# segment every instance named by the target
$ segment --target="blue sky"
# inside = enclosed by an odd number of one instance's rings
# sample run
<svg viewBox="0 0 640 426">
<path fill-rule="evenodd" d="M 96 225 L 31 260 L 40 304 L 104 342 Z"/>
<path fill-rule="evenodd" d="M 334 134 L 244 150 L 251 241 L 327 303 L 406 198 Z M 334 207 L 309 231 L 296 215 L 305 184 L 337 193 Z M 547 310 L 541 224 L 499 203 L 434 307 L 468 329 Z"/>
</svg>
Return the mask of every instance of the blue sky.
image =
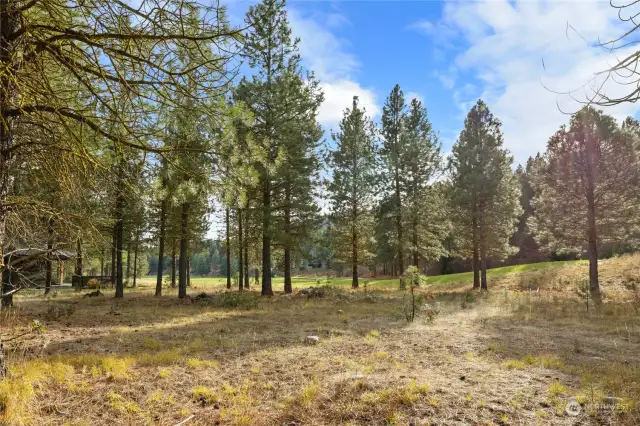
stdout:
<svg viewBox="0 0 640 426">
<path fill-rule="evenodd" d="M 569 117 L 561 111 L 574 112 L 579 106 L 569 95 L 553 93 L 571 91 L 575 98 L 584 99 L 589 92 L 582 87 L 592 79 L 594 72 L 604 69 L 614 61 L 613 54 L 597 46 L 598 38 L 606 40 L 621 34 L 624 29 L 608 2 L 599 0 L 565 1 L 527 0 L 523 1 L 480 0 L 472 1 L 288 1 L 289 17 L 294 34 L 301 38 L 301 55 L 307 68 L 314 70 L 321 81 L 326 99 L 318 118 L 326 129 L 335 128 L 344 108 L 350 106 L 352 95 L 358 95 L 370 114 L 377 120 L 387 94 L 396 83 L 400 84 L 407 98 L 417 96 L 425 103 L 435 129 L 439 131 L 445 152 L 449 151 L 463 125 L 464 115 L 480 96 L 502 122 L 506 145 L 519 163 L 544 148 L 548 139 Z M 636 114 L 637 106 L 629 103 L 606 111 L 619 119 Z M 237 0 L 230 4 L 232 20 L 240 19 L 250 2 Z M 608 94 L 620 93 L 621 86 L 608 84 L 605 88 Z"/>
<path fill-rule="evenodd" d="M 291 1 L 287 2 L 293 34 L 301 38 L 300 50 L 305 66 L 314 71 L 321 81 L 325 97 L 318 119 L 326 130 L 335 129 L 344 109 L 350 106 L 355 94 L 377 122 L 385 99 L 396 82 L 401 85 L 407 99 L 417 95 L 425 104 L 435 129 L 439 131 L 444 153 L 449 152 L 460 131 L 469 108 L 480 96 L 502 122 L 506 146 L 514 155 L 516 162 L 525 162 L 528 157 L 544 150 L 548 139 L 570 117 L 564 112 L 575 112 L 580 106 L 567 95 L 553 92 L 569 92 L 582 101 L 590 92 L 588 84 L 592 80 L 594 72 L 603 70 L 634 47 L 612 53 L 597 46 L 598 39 L 609 40 L 624 33 L 626 29 L 607 0 L 550 0 L 399 1 Z M 229 12 L 232 22 L 241 23 L 246 10 L 253 0 L 229 0 Z M 629 115 L 637 117 L 638 105 L 624 104 L 605 110 L 620 120 Z M 606 84 L 606 94 L 619 95 L 629 89 L 616 84 Z M 215 235 L 218 224 L 213 223 L 210 235 Z M 623 10 L 623 16 L 640 12 Z"/>
</svg>

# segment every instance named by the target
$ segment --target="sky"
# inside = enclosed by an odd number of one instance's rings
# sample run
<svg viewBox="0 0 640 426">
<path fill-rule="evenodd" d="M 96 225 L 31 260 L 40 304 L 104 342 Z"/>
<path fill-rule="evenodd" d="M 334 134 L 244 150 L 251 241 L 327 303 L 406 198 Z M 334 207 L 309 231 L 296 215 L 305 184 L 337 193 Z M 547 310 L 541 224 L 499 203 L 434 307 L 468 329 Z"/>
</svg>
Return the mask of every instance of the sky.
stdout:
<svg viewBox="0 0 640 426">
<path fill-rule="evenodd" d="M 549 137 L 581 107 L 572 97 L 583 101 L 593 85 L 593 73 L 606 69 L 627 52 L 635 50 L 633 46 L 611 52 L 598 44 L 618 37 L 629 29 L 606 0 L 553 0 L 401 1 L 289 1 L 287 5 L 289 19 L 294 35 L 300 38 L 300 51 L 304 66 L 316 73 L 326 98 L 318 116 L 328 139 L 342 117 L 344 109 L 351 106 L 353 96 L 357 95 L 374 121 L 378 122 L 385 99 L 395 84 L 401 85 L 408 103 L 415 96 L 426 105 L 432 125 L 439 133 L 443 151 L 447 155 L 462 129 L 467 112 L 480 97 L 503 124 L 504 143 L 515 158 L 514 166 L 545 150 Z M 232 23 L 241 23 L 251 0 L 229 0 L 229 13 Z M 640 106 L 629 103 L 605 109 L 620 121 L 630 115 L 637 118 Z M 630 88 L 610 82 L 603 88 L 608 95 L 625 94 Z M 623 10 L 623 18 L 640 11 Z M 213 225 L 211 235 L 220 227 Z"/>
<path fill-rule="evenodd" d="M 580 107 L 568 93 L 579 99 L 584 99 L 594 72 L 606 69 L 625 51 L 610 52 L 597 43 L 620 36 L 626 28 L 608 1 L 594 0 L 548 1 L 536 0 L 516 1 L 490 0 L 468 1 L 371 1 L 288 1 L 287 6 L 294 35 L 301 39 L 300 50 L 304 65 L 315 72 L 322 84 L 325 100 L 318 119 L 326 130 L 336 129 L 344 109 L 350 106 L 353 96 L 357 95 L 374 120 L 378 120 L 386 97 L 396 83 L 400 85 L 408 101 L 415 96 L 424 102 L 434 127 L 439 132 L 444 152 L 449 152 L 464 123 L 464 117 L 478 98 L 483 99 L 503 125 L 505 144 L 517 162 L 525 162 L 528 157 L 544 150 L 548 139 Z M 635 116 L 639 106 L 626 104 L 605 110 L 620 120 L 629 115 Z M 234 0 L 229 9 L 232 21 L 238 21 L 250 3 L 242 0 Z M 619 93 L 625 89 L 614 83 L 604 87 L 609 94 Z"/>
</svg>

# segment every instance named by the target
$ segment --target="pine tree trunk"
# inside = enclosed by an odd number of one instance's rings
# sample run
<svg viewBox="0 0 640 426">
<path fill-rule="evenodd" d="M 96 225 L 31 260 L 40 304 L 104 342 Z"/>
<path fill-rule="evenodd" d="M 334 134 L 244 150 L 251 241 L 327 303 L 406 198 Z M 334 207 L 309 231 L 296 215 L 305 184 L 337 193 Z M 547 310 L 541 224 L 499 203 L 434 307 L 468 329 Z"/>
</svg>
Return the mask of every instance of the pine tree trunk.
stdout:
<svg viewBox="0 0 640 426">
<path fill-rule="evenodd" d="M 187 268 L 188 234 L 189 210 L 189 203 L 182 203 L 181 226 L 180 247 L 179 270 L 178 296 L 181 300 L 187 296 Z"/>
<path fill-rule="evenodd" d="M 477 231 L 477 221 L 475 213 L 472 220 L 472 233 L 473 255 L 472 261 L 473 279 L 473 289 L 480 289 L 479 265 L 480 267 L 479 256 L 479 251 Z"/>
<path fill-rule="evenodd" d="M 75 270 L 76 282 L 76 286 L 75 290 L 80 291 L 82 287 L 82 280 L 83 270 L 82 261 L 83 263 L 82 254 L 82 241 L 81 237 L 78 237 L 76 247 L 76 263 Z"/>
<path fill-rule="evenodd" d="M 246 234 L 247 236 L 247 225 L 246 216 L 247 216 L 245 213 L 245 227 L 244 250 L 244 288 L 249 290 L 250 286 L 249 270 L 248 255 L 248 240 Z"/>
<path fill-rule="evenodd" d="M 243 290 L 244 276 L 244 270 L 243 247 L 243 230 L 242 209 L 238 208 L 237 214 L 238 218 L 238 259 L 239 263 L 238 277 L 238 290 L 241 291 Z"/>
<path fill-rule="evenodd" d="M 116 287 L 115 298 L 123 298 L 124 294 L 123 269 L 122 258 L 124 238 L 124 229 L 123 216 L 124 200 L 122 195 L 118 194 L 116 202 Z"/>
<path fill-rule="evenodd" d="M 600 300 L 600 294 L 598 270 L 598 251 L 597 238 L 596 217 L 594 197 L 591 194 L 588 198 L 587 214 L 588 224 L 588 240 L 589 262 L 589 271 L 590 291 L 594 301 L 599 302 Z"/>
<path fill-rule="evenodd" d="M 480 217 L 480 247 L 481 269 L 481 290 L 488 290 L 487 281 L 487 277 L 486 273 L 487 265 L 487 248 L 486 233 L 485 212 L 483 211 Z"/>
<path fill-rule="evenodd" d="M 111 287 L 114 288 L 116 283 L 116 257 L 117 235 L 117 227 L 115 224 L 112 231 L 112 237 L 111 258 L 110 277 Z"/>
<path fill-rule="evenodd" d="M 291 191 L 290 182 L 287 181 L 285 185 L 285 196 L 284 219 L 284 232 L 285 236 L 284 251 L 284 293 L 292 293 L 291 264 L 291 211 Z"/>
<path fill-rule="evenodd" d="M 136 230 L 136 239 L 134 249 L 134 254 L 133 275 L 133 282 L 132 287 L 136 289 L 137 283 L 137 274 L 138 270 L 137 267 L 138 261 L 139 239 L 139 234 Z"/>
<path fill-rule="evenodd" d="M 175 288 L 176 286 L 176 271 L 177 267 L 176 263 L 177 253 L 176 240 L 175 236 L 172 240 L 172 252 L 171 273 L 171 288 Z"/>
<path fill-rule="evenodd" d="M 260 284 L 260 272 L 259 268 L 256 267 L 254 271 L 254 277 L 256 286 L 259 286 Z"/>
<path fill-rule="evenodd" d="M 225 211 L 226 217 L 226 270 L 226 285 L 227 289 L 231 289 L 231 259 L 230 236 L 230 209 L 227 207 Z"/>
<path fill-rule="evenodd" d="M 125 282 L 126 280 L 127 285 L 129 285 L 130 279 L 131 258 L 131 248 L 130 243 L 129 243 L 126 250 L 127 254 L 126 273 L 126 277 Z"/>
<path fill-rule="evenodd" d="M 159 245 L 158 258 L 158 269 L 157 273 L 156 282 L 155 296 L 162 296 L 162 286 L 164 263 L 165 237 L 166 229 L 166 218 L 167 200 L 163 199 L 161 204 L 160 215 Z"/>
<path fill-rule="evenodd" d="M 358 258 L 357 237 L 356 222 L 357 212 L 354 206 L 353 212 L 352 222 L 352 288 L 359 288 L 358 265 Z"/>
<path fill-rule="evenodd" d="M 266 176 L 263 183 L 263 227 L 262 231 L 263 235 L 262 242 L 262 288 L 261 295 L 266 296 L 272 296 L 273 294 L 271 278 L 271 230 L 270 226 L 271 206 L 271 189 L 270 182 Z"/>
<path fill-rule="evenodd" d="M 49 294 L 51 290 L 52 278 L 53 266 L 53 262 L 52 258 L 53 254 L 53 219 L 49 217 L 48 224 L 47 252 L 46 266 L 45 277 L 45 295 Z"/>
</svg>

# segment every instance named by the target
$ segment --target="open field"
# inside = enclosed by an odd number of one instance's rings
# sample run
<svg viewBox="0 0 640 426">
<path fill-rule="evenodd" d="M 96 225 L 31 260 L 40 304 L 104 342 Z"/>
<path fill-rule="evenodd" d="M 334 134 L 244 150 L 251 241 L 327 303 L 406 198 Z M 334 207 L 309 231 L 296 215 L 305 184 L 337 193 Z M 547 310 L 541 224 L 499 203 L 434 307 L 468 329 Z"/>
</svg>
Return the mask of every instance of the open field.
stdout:
<svg viewBox="0 0 640 426">
<path fill-rule="evenodd" d="M 602 287 L 605 295 L 602 306 L 589 305 L 575 294 L 576 286 L 588 276 L 584 263 L 539 264 L 491 270 L 488 293 L 469 292 L 470 274 L 430 278 L 419 294 L 427 304 L 413 324 L 406 321 L 402 293 L 395 288 L 397 280 L 370 281 L 367 289 L 349 290 L 348 279 L 332 279 L 321 298 L 279 294 L 271 298 L 260 298 L 257 291 L 225 293 L 223 279 L 194 279 L 190 295 L 205 291 L 211 296 L 180 302 L 170 288 L 162 298 L 152 297 L 153 278 L 142 280 L 139 289 L 127 289 L 123 301 L 106 297 L 84 298 L 74 292 L 62 291 L 49 298 L 27 292 L 16 299 L 16 308 L 0 312 L 0 331 L 5 338 L 26 332 L 35 318 L 44 326 L 44 330 L 7 342 L 9 377 L 0 383 L 1 425 L 175 425 L 187 419 L 186 425 L 423 425 L 512 424 L 517 425 L 640 424 L 637 402 L 640 398 L 640 296 L 627 288 L 640 280 L 640 256 L 628 256 L 601 262 Z M 293 285 L 298 288 L 317 284 L 312 278 L 297 278 Z M 567 415 L 567 401 L 579 401 L 577 416 Z M 303 341 L 309 334 L 320 337 L 316 345 Z M 276 280 L 274 290 L 281 290 L 281 281 Z"/>
<path fill-rule="evenodd" d="M 489 279 L 511 275 L 544 270 L 546 272 L 556 271 L 571 265 L 589 265 L 586 260 L 572 261 L 546 262 L 531 264 L 511 266 L 489 269 L 487 275 Z M 327 285 L 345 287 L 351 287 L 351 277 L 334 277 L 328 278 L 326 274 L 319 273 L 314 275 L 309 275 L 292 278 L 292 284 L 294 288 L 300 288 L 318 285 Z M 466 285 L 473 282 L 472 272 L 460 273 L 426 277 L 427 284 L 457 284 Z M 226 286 L 226 277 L 192 277 L 192 284 L 195 288 L 223 290 Z M 398 286 L 398 279 L 361 278 L 361 285 L 379 288 L 394 288 Z M 140 287 L 155 287 L 156 277 L 147 276 L 138 280 Z M 283 289 L 283 277 L 274 277 L 273 282 L 274 290 Z M 253 284 L 253 276 L 250 280 Z"/>
</svg>

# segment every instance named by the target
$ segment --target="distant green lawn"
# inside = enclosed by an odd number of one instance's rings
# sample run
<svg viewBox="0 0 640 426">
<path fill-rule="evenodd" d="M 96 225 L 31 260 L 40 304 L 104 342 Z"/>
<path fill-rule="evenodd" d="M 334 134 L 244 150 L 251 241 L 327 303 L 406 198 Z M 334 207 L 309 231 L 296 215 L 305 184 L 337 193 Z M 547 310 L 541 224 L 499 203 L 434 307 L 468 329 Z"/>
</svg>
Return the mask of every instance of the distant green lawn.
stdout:
<svg viewBox="0 0 640 426">
<path fill-rule="evenodd" d="M 508 266 L 490 269 L 487 272 L 487 278 L 498 277 L 513 273 L 518 273 L 535 271 L 544 269 L 561 267 L 566 265 L 587 263 L 586 259 L 585 260 L 567 261 L 545 262 L 531 264 Z M 298 276 L 292 278 L 292 283 L 294 288 L 302 288 L 310 286 L 327 284 L 337 286 L 351 286 L 351 277 L 332 278 L 327 282 L 326 276 L 317 275 L 317 277 L 309 276 Z M 445 284 L 458 284 L 471 283 L 473 279 L 472 272 L 434 276 L 427 277 L 427 283 L 436 285 Z M 226 285 L 226 277 L 192 277 L 192 286 L 197 288 L 210 287 L 217 287 L 223 289 Z M 398 286 L 398 279 L 388 279 L 360 278 L 360 284 L 376 288 L 392 288 Z M 147 276 L 138 280 L 139 285 L 143 287 L 155 286 L 155 277 Z M 274 290 L 280 290 L 283 285 L 283 277 L 274 277 L 273 282 Z M 232 285 L 235 289 L 235 279 Z M 251 277 L 251 282 L 253 286 L 253 277 Z"/>
</svg>

